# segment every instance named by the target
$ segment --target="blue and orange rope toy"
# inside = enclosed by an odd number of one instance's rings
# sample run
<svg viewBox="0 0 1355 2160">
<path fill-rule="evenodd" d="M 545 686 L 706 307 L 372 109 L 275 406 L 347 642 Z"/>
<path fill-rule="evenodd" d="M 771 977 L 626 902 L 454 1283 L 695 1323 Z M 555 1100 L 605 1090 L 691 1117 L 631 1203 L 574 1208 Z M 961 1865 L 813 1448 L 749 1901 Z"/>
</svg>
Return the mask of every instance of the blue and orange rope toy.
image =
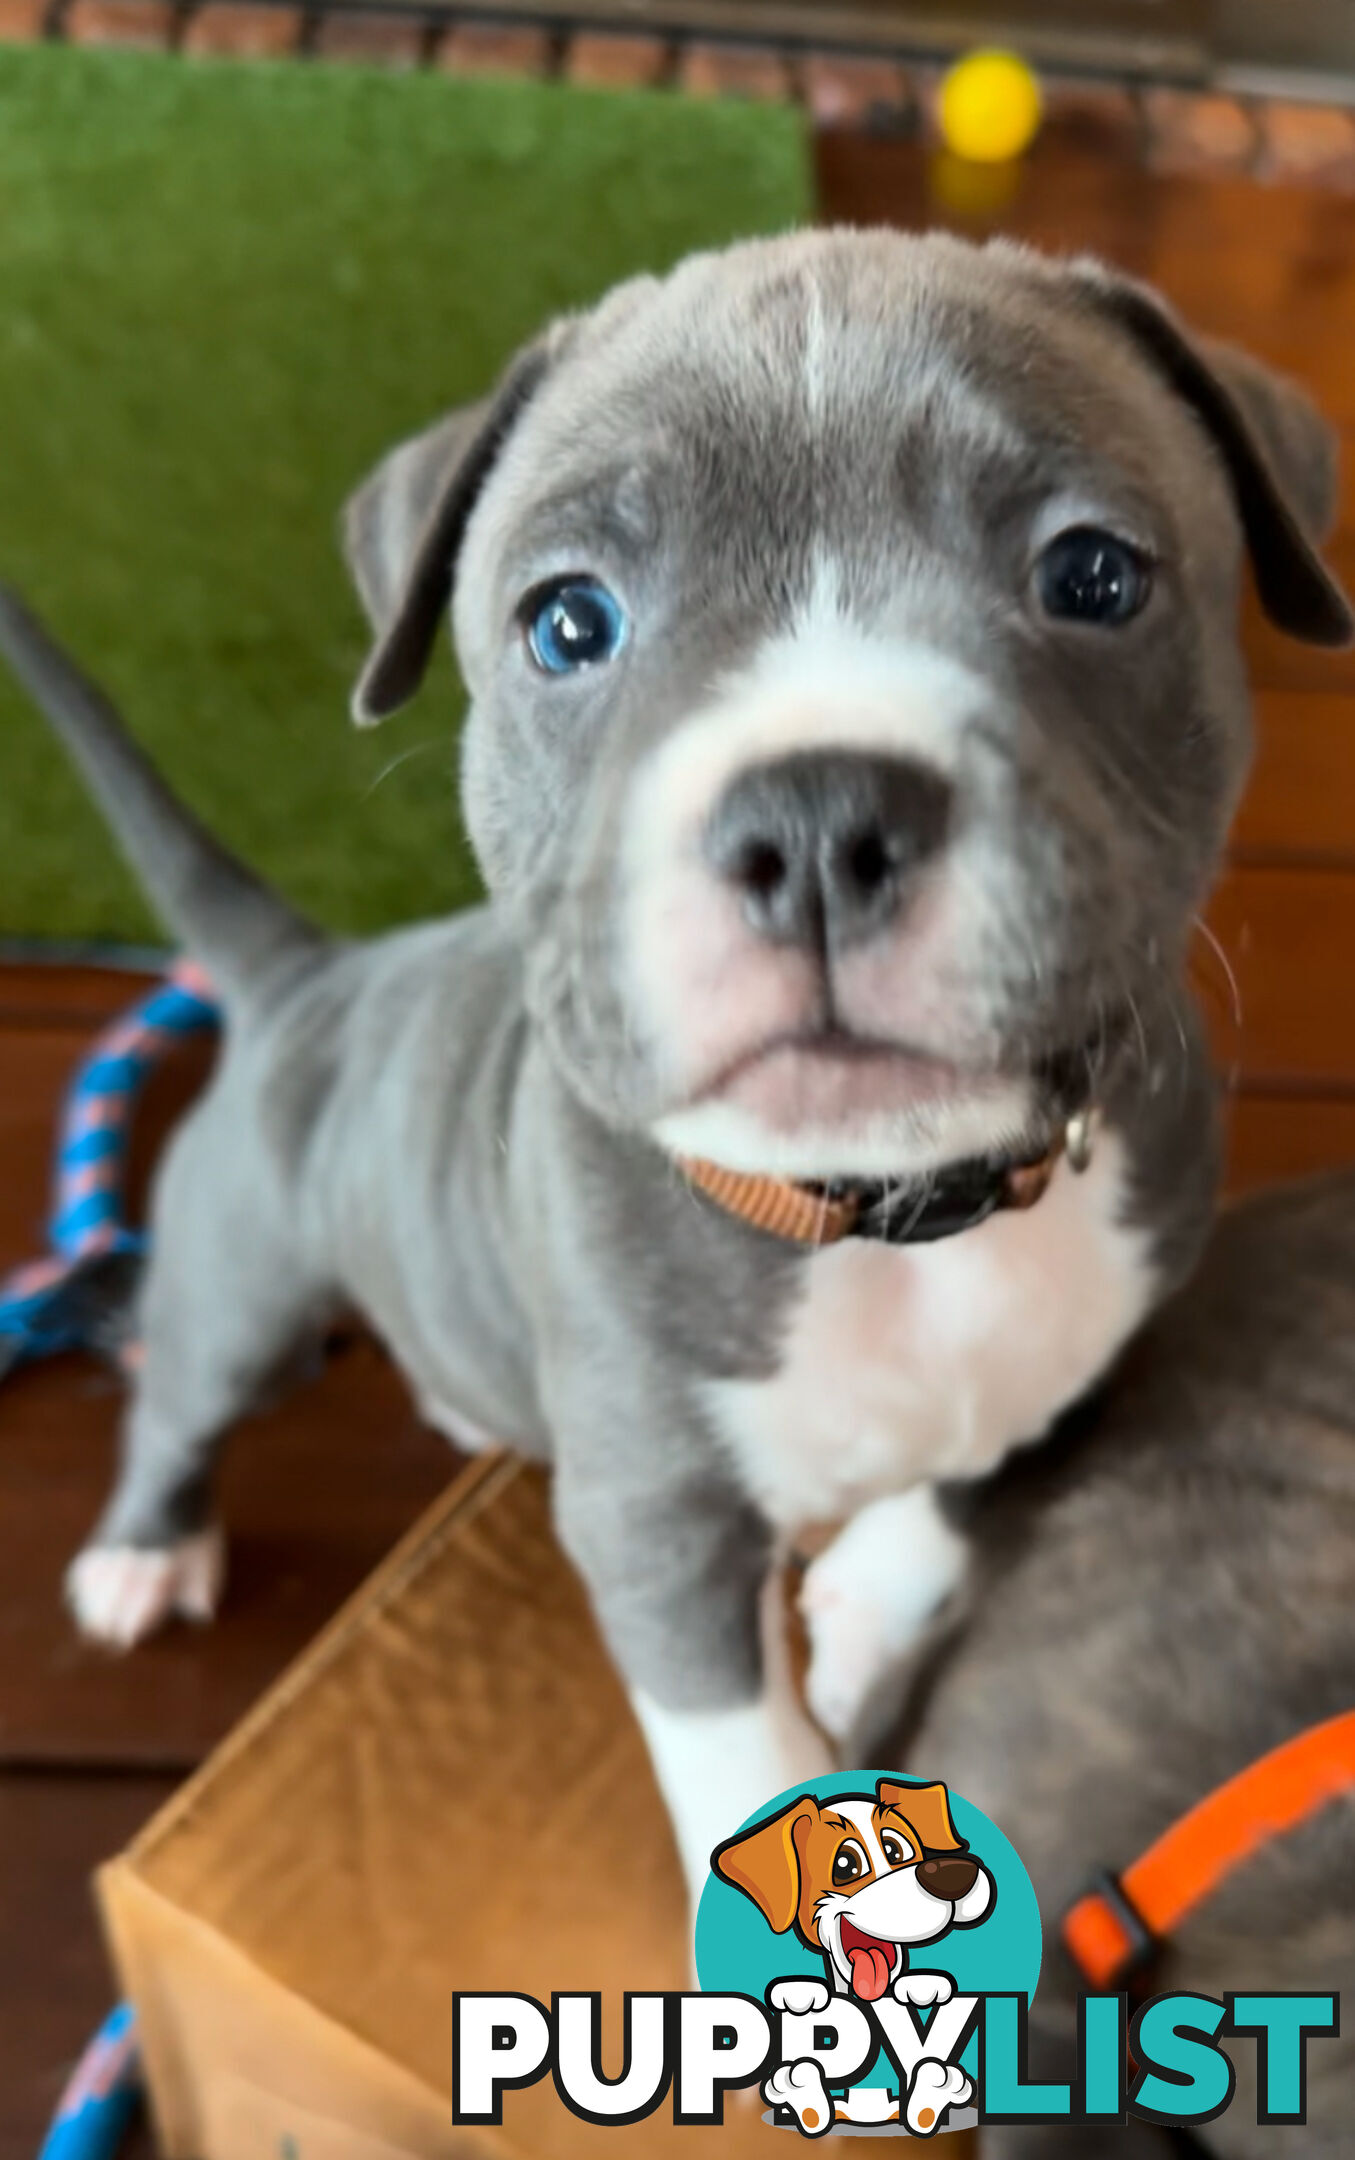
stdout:
<svg viewBox="0 0 1355 2160">
<path fill-rule="evenodd" d="M 70 1083 L 60 1117 L 53 1203 L 48 1229 L 49 1253 L 0 1281 L 0 1377 L 24 1361 L 74 1348 L 94 1348 L 126 1356 L 118 1331 L 145 1244 L 126 1219 L 128 1146 L 137 1099 L 152 1069 L 178 1041 L 219 1024 L 220 1010 L 204 972 L 191 962 L 181 961 L 132 1009 L 118 1018 L 99 1036 Z"/>
<path fill-rule="evenodd" d="M 63 2093 L 42 2146 L 38 2160 L 113 2160 L 139 2103 L 142 2089 L 135 2014 L 125 2003 L 112 2012 L 86 2048 Z"/>
<path fill-rule="evenodd" d="M 14 1271 L 0 1285 L 0 1379 L 22 1362 L 70 1349 L 89 1348 L 112 1352 L 125 1364 L 135 1357 L 125 1317 L 145 1238 L 127 1222 L 127 1158 L 136 1102 L 151 1072 L 176 1043 L 219 1024 L 220 1011 L 204 972 L 182 960 L 139 1003 L 103 1031 L 74 1074 L 61 1109 L 47 1255 Z M 141 2078 L 135 2014 L 125 2003 L 112 2013 L 88 2046 L 65 2090 L 43 2145 L 40 2160 L 113 2160 L 140 2097 Z"/>
</svg>

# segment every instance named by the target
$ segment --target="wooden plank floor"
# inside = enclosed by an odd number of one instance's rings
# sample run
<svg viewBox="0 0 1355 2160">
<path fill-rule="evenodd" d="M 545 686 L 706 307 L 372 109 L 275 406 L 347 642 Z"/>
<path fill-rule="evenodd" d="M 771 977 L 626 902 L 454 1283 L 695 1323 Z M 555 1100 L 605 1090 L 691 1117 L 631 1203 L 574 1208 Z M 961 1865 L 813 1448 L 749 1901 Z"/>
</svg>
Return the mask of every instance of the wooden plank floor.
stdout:
<svg viewBox="0 0 1355 2160">
<path fill-rule="evenodd" d="M 25 1374 L 0 1392 L 0 2160 L 27 2160 L 67 2065 L 104 2006 L 109 1986 L 84 1884 L 90 1865 L 117 1847 L 369 1568 L 451 1472 L 447 1448 L 417 1425 L 403 1390 L 374 1349 L 355 1342 L 311 1386 L 243 1431 L 231 1452 L 225 1504 L 234 1544 L 231 1589 L 218 1626 L 204 1635 L 182 1631 L 121 1662 L 95 1657 L 76 1646 L 60 1611 L 61 1568 L 96 1512 L 108 1471 L 118 1401 L 105 1375 L 76 1360 Z M 1222 1061 L 1240 1075 L 1231 1156 L 1237 1184 L 1355 1156 L 1355 1014 L 1345 991 L 1355 939 L 1355 655 L 1331 660 L 1285 645 L 1253 622 L 1248 635 L 1261 698 L 1262 759 L 1212 921 L 1240 989 L 1240 1022 L 1221 965 L 1205 951 L 1200 968 Z M 1201 327 L 1237 336 L 1304 378 L 1355 438 L 1355 200 L 1224 179 L 1148 178 L 1091 127 L 1055 128 L 1037 150 L 1011 203 L 960 213 L 939 201 L 920 146 L 845 132 L 819 138 L 823 212 L 856 222 L 949 223 L 968 231 L 1008 230 L 1051 246 L 1097 249 L 1161 283 Z M 72 1059 L 102 1015 L 126 1001 L 128 982 L 89 971 L 21 973 L 0 971 L 0 1268 L 27 1255 L 41 1238 L 54 1101 Z M 1335 556 L 1355 576 L 1355 494 L 1349 492 Z M 156 1118 L 163 1121 L 193 1077 L 187 1066 L 162 1090 Z"/>
</svg>

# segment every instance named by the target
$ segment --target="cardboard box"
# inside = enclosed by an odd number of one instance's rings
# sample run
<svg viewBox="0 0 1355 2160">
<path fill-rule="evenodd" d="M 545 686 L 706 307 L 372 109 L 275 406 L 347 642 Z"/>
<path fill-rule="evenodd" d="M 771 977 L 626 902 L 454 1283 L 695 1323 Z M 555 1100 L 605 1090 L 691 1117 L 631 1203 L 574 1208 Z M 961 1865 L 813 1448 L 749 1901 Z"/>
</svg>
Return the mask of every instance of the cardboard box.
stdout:
<svg viewBox="0 0 1355 2160">
<path fill-rule="evenodd" d="M 505 1456 L 474 1463 L 212 1758 L 98 1880 L 104 1917 L 124 1987 L 139 2011 L 154 2119 L 170 2160 L 390 2160 L 392 2155 L 644 2156 L 657 2150 L 765 2156 L 793 2133 L 768 2130 L 753 2095 L 732 2098 L 723 2129 L 674 2129 L 668 2109 L 626 2130 L 594 2128 L 568 2114 L 549 2082 L 506 2095 L 502 2129 L 459 2128 L 451 2122 L 453 1989 L 600 1990 L 616 2025 L 623 1992 L 689 1986 L 684 1895 L 677 1860 L 638 1730 L 598 1639 L 583 1590 L 552 1539 L 544 1478 Z M 621 2067 L 614 2028 L 603 2061 Z"/>
<path fill-rule="evenodd" d="M 551 1535 L 546 1478 L 505 1455 L 474 1462 L 126 1853 L 100 1870 L 98 1894 L 123 1989 L 138 2008 L 154 2123 L 168 2160 L 516 2160 L 642 2159 L 661 2152 L 746 2160 L 796 2152 L 796 2132 L 767 2127 L 756 2092 L 729 2095 L 722 2128 L 674 2127 L 667 2101 L 649 2120 L 623 2128 L 594 2127 L 568 2113 L 549 2080 L 505 2095 L 502 2128 L 459 2127 L 452 2122 L 453 1991 L 603 1991 L 603 2072 L 619 2073 L 622 1994 L 689 1987 L 686 1900 L 676 1853 L 638 1729 L 598 1637 L 584 1591 Z M 950 2136 L 946 2160 L 971 2154 L 968 2137 Z"/>
</svg>

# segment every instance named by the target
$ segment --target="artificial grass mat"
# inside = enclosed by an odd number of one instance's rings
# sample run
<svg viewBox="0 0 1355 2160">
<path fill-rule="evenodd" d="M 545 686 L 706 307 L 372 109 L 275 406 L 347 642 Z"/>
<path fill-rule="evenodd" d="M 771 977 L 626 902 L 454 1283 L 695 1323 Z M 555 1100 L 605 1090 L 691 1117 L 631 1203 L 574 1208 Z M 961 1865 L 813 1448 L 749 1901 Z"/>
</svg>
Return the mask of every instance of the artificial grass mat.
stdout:
<svg viewBox="0 0 1355 2160">
<path fill-rule="evenodd" d="M 507 81 L 464 81 L 318 64 L 242 64 L 56 47 L 0 49 L 0 576 L 20 586 L 115 696 L 165 772 L 217 830 L 323 923 L 359 931 L 458 905 L 477 890 L 455 803 L 454 726 L 461 701 L 445 649 L 417 705 L 373 735 L 351 729 L 345 703 L 366 639 L 334 538 L 339 505 L 383 450 L 448 407 L 482 392 L 508 353 L 554 312 L 589 300 L 625 274 L 664 267 L 693 247 L 792 225 L 808 211 L 807 161 L 800 120 L 790 111 Z M 62 757 L 8 679 L 0 683 L 0 933 L 138 940 L 157 928 Z"/>
</svg>

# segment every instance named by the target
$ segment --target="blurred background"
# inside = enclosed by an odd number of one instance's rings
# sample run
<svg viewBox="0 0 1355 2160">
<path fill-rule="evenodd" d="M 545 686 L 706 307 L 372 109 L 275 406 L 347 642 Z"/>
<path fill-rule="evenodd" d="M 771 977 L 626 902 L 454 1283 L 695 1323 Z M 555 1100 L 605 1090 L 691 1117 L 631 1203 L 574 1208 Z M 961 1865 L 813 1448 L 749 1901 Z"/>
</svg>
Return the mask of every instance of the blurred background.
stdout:
<svg viewBox="0 0 1355 2160">
<path fill-rule="evenodd" d="M 507 354 L 547 316 L 691 248 L 812 218 L 1015 235 L 1054 249 L 1094 250 L 1157 284 L 1200 330 L 1233 338 L 1304 381 L 1345 438 L 1347 483 L 1331 559 L 1355 586 L 1355 13 L 1346 0 L 929 0 L 539 0 L 532 7 L 336 6 L 241 0 L 0 0 L 0 573 L 24 586 L 112 688 L 163 765 L 217 827 L 327 922 L 358 931 L 465 901 L 477 889 L 457 820 L 453 775 L 458 688 L 445 658 L 412 711 L 372 738 L 352 735 L 344 707 L 364 636 L 333 539 L 342 498 L 386 444 L 486 385 Z M 167 1634 L 117 1666 L 79 1648 L 60 1609 L 60 1573 L 98 1508 L 116 1427 L 118 1384 L 86 1359 L 22 1368 L 0 1392 L 0 2160 L 27 2155 L 110 1985 L 85 1879 L 196 1763 L 447 1480 L 450 1465 L 375 1347 L 354 1340 L 305 1394 L 243 1431 L 228 1460 L 233 1587 L 215 1631 Z M 1285 644 L 1248 605 L 1246 637 L 1257 691 L 1259 762 L 1195 962 L 1230 1100 L 1231 1188 L 1355 1158 L 1355 659 Z M 70 1067 L 158 964 L 158 933 L 39 724 L 0 687 L 0 1270 L 42 1250 L 55 1110 Z M 202 1045 L 160 1074 L 137 1124 L 134 1184 L 210 1054 Z M 979 75 L 948 109 L 946 71 L 971 47 L 1013 48 L 1035 77 Z"/>
</svg>

